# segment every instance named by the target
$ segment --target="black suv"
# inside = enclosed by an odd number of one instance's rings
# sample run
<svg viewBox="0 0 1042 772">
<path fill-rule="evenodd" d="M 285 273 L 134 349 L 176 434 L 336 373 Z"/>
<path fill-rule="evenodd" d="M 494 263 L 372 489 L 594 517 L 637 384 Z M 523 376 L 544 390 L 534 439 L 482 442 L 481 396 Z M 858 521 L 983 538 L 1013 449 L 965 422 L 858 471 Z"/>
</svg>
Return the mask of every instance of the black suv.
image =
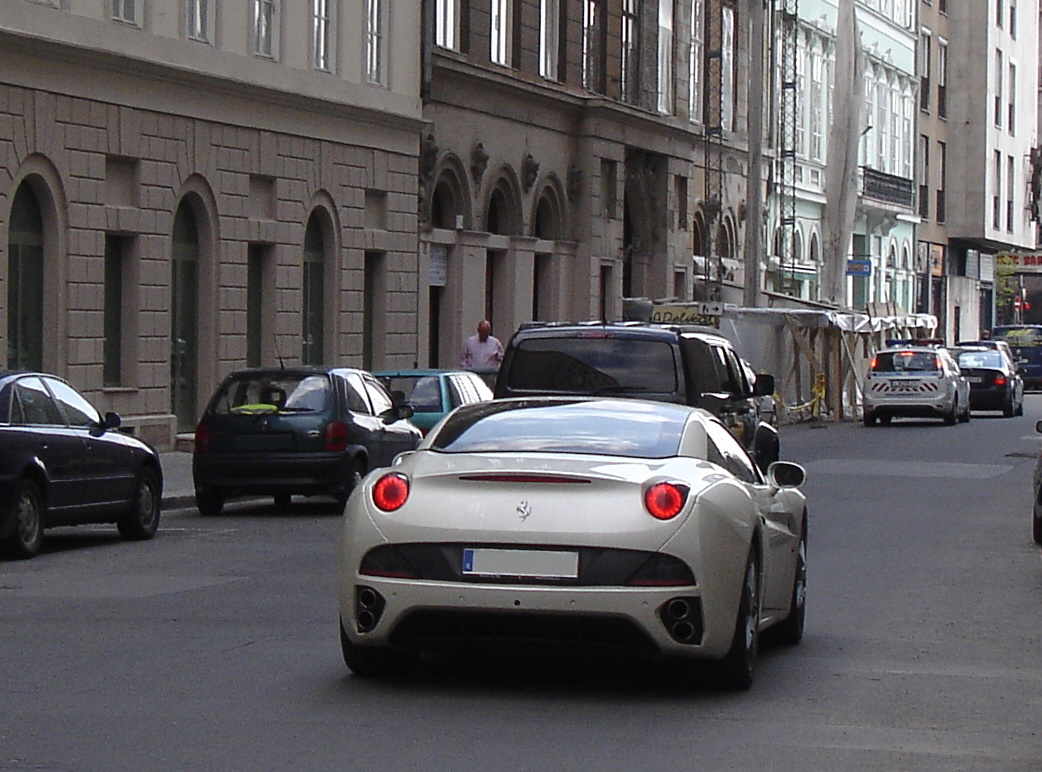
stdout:
<svg viewBox="0 0 1042 772">
<path fill-rule="evenodd" d="M 762 470 L 779 458 L 778 430 L 760 417 L 758 398 L 774 393 L 774 376 L 766 374 L 752 376 L 736 353 L 731 343 L 712 327 L 623 323 L 566 325 L 554 324 L 524 326 L 509 341 L 494 389 L 496 399 L 540 395 L 613 395 L 680 403 L 705 408 L 721 418 L 749 450 Z"/>
</svg>

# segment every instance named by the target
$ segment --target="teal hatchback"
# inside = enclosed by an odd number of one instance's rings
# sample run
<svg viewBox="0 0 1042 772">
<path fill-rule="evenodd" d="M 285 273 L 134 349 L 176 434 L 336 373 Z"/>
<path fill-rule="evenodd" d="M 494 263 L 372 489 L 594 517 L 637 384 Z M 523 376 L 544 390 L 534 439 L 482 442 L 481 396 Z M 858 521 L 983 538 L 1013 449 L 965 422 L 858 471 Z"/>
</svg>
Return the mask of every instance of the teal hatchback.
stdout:
<svg viewBox="0 0 1042 772">
<path fill-rule="evenodd" d="M 383 371 L 373 373 L 390 391 L 401 391 L 405 396 L 405 401 L 413 410 L 412 423 L 425 434 L 445 415 L 459 405 L 490 400 L 494 395 L 480 375 L 474 372 L 459 370 L 422 369 L 418 370 Z"/>
</svg>

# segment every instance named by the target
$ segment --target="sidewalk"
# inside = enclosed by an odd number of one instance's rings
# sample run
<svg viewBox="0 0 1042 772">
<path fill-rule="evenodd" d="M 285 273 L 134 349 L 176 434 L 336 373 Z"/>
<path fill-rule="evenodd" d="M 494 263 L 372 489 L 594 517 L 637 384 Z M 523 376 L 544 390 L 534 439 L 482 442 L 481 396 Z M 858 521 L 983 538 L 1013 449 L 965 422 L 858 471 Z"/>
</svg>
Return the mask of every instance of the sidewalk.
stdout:
<svg viewBox="0 0 1042 772">
<path fill-rule="evenodd" d="M 192 477 L 192 454 L 188 452 L 174 451 L 167 451 L 160 454 L 164 478 L 164 486 L 162 504 L 162 509 L 174 509 L 189 506 L 194 506 L 194 489 Z"/>
</svg>

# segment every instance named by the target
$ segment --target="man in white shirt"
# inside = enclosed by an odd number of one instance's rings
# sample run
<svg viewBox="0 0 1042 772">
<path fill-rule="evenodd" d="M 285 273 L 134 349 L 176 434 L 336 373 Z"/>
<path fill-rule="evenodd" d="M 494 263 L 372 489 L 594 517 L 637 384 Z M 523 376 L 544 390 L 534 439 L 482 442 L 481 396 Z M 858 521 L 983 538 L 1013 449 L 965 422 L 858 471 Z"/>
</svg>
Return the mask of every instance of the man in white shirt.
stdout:
<svg viewBox="0 0 1042 772">
<path fill-rule="evenodd" d="M 477 325 L 477 334 L 468 337 L 463 344 L 460 361 L 461 366 L 467 368 L 497 368 L 502 361 L 504 350 L 501 342 L 491 334 L 491 326 L 489 321 L 483 320 Z"/>
</svg>

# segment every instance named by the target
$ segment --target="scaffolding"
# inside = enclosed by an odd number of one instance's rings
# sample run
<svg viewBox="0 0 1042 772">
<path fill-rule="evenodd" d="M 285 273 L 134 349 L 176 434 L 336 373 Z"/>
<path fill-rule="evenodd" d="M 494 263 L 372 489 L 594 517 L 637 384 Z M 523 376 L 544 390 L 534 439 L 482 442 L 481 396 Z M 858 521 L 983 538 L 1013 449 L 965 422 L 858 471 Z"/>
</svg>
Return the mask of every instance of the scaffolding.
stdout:
<svg viewBox="0 0 1042 772">
<path fill-rule="evenodd" d="M 799 0 L 774 0 L 779 42 L 778 48 L 780 80 L 780 102 L 778 107 L 775 197 L 778 203 L 778 236 L 772 241 L 774 253 L 779 259 L 779 274 L 783 285 L 778 288 L 786 294 L 796 294 L 799 288 L 796 280 L 797 158 L 799 115 L 798 48 Z"/>
</svg>

